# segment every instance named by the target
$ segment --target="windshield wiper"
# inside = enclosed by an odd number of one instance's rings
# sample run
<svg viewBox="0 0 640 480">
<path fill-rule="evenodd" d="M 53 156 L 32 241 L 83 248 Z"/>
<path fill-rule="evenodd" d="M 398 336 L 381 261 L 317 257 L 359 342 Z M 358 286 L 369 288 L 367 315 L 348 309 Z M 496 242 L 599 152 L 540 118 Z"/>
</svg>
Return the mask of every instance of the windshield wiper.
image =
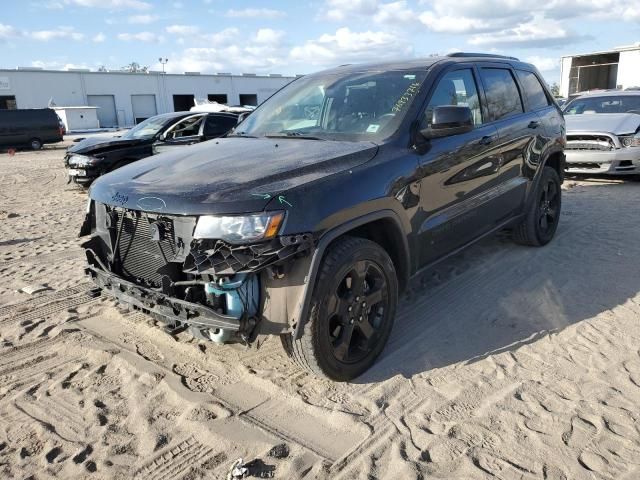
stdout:
<svg viewBox="0 0 640 480">
<path fill-rule="evenodd" d="M 253 138 L 258 138 L 257 136 L 249 135 L 242 131 L 238 131 L 240 132 L 236 132 L 229 134 L 227 134 L 226 137 L 234 137 Z"/>
<path fill-rule="evenodd" d="M 303 133 L 299 132 L 280 132 L 278 133 L 273 133 L 265 134 L 264 137 L 269 138 L 294 138 L 310 140 L 326 140 L 316 136 L 307 135 Z"/>
</svg>

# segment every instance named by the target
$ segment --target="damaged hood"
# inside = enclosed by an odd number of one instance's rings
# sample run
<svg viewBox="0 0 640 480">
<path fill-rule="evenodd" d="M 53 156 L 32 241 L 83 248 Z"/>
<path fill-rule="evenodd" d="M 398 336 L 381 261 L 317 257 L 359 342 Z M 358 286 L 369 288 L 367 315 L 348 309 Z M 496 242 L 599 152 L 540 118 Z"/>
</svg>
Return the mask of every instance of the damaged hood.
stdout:
<svg viewBox="0 0 640 480">
<path fill-rule="evenodd" d="M 565 115 L 567 133 L 576 132 L 605 132 L 619 135 L 635 133 L 640 126 L 640 115 L 633 113 L 620 113 L 618 114 L 591 114 Z"/>
<path fill-rule="evenodd" d="M 148 142 L 148 139 L 128 139 L 120 137 L 105 137 L 95 136 L 93 137 L 86 138 L 68 148 L 67 152 L 73 154 L 91 154 L 114 148 L 121 148 Z"/>
<path fill-rule="evenodd" d="M 290 138 L 251 138 L 229 137 L 181 148 L 136 162 L 101 177 L 93 185 L 90 192 L 91 198 L 99 202 L 131 209 L 188 215 L 242 213 L 262 211 L 271 199 L 291 189 L 333 174 L 353 168 L 373 158 L 377 152 L 378 146 L 370 142 L 325 141 Z"/>
</svg>

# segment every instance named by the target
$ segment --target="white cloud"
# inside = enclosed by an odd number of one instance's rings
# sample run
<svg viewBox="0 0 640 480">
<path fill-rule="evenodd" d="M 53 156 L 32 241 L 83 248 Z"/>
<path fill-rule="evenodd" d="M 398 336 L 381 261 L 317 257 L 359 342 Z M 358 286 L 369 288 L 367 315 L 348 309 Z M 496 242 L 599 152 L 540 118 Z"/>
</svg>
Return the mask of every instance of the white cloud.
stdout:
<svg viewBox="0 0 640 480">
<path fill-rule="evenodd" d="M 63 0 L 65 5 L 69 5 L 76 6 L 94 8 L 119 9 L 130 9 L 143 10 L 151 8 L 152 5 L 148 2 L 140 0 Z M 52 2 L 56 4 L 61 2 Z"/>
<path fill-rule="evenodd" d="M 171 25 L 165 28 L 168 33 L 179 35 L 195 35 L 200 31 L 199 27 L 192 25 Z"/>
<path fill-rule="evenodd" d="M 315 65 L 330 66 L 353 62 L 359 63 L 408 56 L 412 55 L 412 47 L 400 38 L 389 32 L 376 31 L 353 32 L 348 28 L 344 27 L 337 30 L 334 35 L 325 34 L 314 40 L 307 41 L 304 45 L 296 47 L 291 50 L 291 59 Z"/>
<path fill-rule="evenodd" d="M 106 39 L 106 35 L 101 32 L 100 32 L 93 37 L 92 40 L 94 43 L 101 43 L 105 41 Z"/>
<path fill-rule="evenodd" d="M 81 64 L 67 63 L 63 61 L 47 61 L 38 60 L 30 62 L 32 67 L 40 68 L 50 70 L 58 70 L 81 69 L 86 69 L 90 68 L 87 64 L 83 63 Z"/>
<path fill-rule="evenodd" d="M 479 46 L 502 45 L 507 45 L 518 48 L 547 47 L 566 45 L 587 38 L 586 36 L 577 34 L 566 28 L 562 22 L 554 19 L 549 19 L 537 14 L 528 22 L 519 24 L 513 27 L 500 30 L 494 32 L 482 33 L 473 36 L 469 41 L 470 44 Z"/>
<path fill-rule="evenodd" d="M 126 21 L 130 24 L 148 24 L 152 23 L 156 21 L 160 18 L 158 15 L 148 14 L 140 14 L 138 15 L 133 15 L 128 17 Z"/>
<path fill-rule="evenodd" d="M 538 68 L 542 72 L 547 72 L 559 69 L 560 65 L 558 58 L 545 57 L 537 56 L 530 56 L 525 59 L 525 61 L 532 64 Z"/>
<path fill-rule="evenodd" d="M 263 19 L 270 18 L 270 19 L 283 17 L 287 15 L 285 12 L 278 10 L 266 8 L 246 8 L 240 10 L 232 9 L 226 10 L 228 11 L 224 14 L 228 17 L 235 18 L 258 18 Z"/>
<path fill-rule="evenodd" d="M 329 20 L 338 21 L 344 21 L 356 16 L 367 16 L 374 15 L 378 10 L 379 0 L 326 0 L 325 4 L 322 8 L 322 12 L 320 16 Z"/>
<path fill-rule="evenodd" d="M 204 40 L 208 46 L 188 48 L 181 52 L 177 61 L 168 63 L 168 71 L 177 73 L 187 71 L 214 72 L 229 71 L 241 73 L 271 73 L 277 68 L 284 67 L 287 63 L 288 50 L 285 43 L 284 32 L 270 29 L 259 29 L 251 35 L 236 28 L 229 28 L 221 31 L 197 36 L 198 40 Z"/>
<path fill-rule="evenodd" d="M 165 38 L 152 32 L 144 31 L 145 32 L 131 33 L 121 33 L 117 35 L 117 39 L 124 41 L 128 41 L 151 42 L 158 43 L 163 41 Z"/>
<path fill-rule="evenodd" d="M 381 24 L 388 24 L 392 25 L 397 24 L 406 24 L 414 22 L 416 19 L 415 13 L 407 6 L 407 2 L 403 0 L 392 2 L 391 3 L 379 4 L 377 11 L 373 16 L 374 22 Z"/>
<path fill-rule="evenodd" d="M 485 20 L 478 18 L 470 18 L 462 16 L 450 15 L 443 15 L 439 16 L 433 12 L 427 11 L 419 15 L 419 21 L 434 32 L 443 33 L 456 33 L 456 34 L 480 31 L 489 29 L 489 24 Z"/>
<path fill-rule="evenodd" d="M 20 32 L 14 27 L 10 25 L 7 25 L 0 23 L 0 42 L 8 39 L 16 37 L 20 35 Z"/>
<path fill-rule="evenodd" d="M 28 32 L 28 36 L 32 39 L 39 41 L 47 42 L 52 40 L 61 39 L 68 39 L 76 41 L 84 40 L 84 34 L 77 32 L 71 27 L 59 27 L 54 30 L 46 30 L 34 31 Z"/>
</svg>

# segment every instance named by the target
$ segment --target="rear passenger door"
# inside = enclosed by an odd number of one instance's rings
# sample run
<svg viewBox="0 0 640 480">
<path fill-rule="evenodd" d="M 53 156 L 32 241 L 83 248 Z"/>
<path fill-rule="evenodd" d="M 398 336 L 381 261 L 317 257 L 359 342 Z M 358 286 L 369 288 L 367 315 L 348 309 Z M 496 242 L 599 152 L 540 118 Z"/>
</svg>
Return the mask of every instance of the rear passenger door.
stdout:
<svg viewBox="0 0 640 480">
<path fill-rule="evenodd" d="M 538 139 L 546 134 L 543 123 L 535 112 L 526 111 L 521 92 L 514 70 L 506 64 L 482 64 L 479 69 L 490 122 L 498 129 L 502 159 L 498 174 L 500 193 L 499 201 L 494 202 L 494 214 L 498 221 L 507 219 L 521 209 L 524 201 L 529 178 L 527 172 L 531 170 L 531 166 L 539 163 L 541 143 Z"/>
</svg>

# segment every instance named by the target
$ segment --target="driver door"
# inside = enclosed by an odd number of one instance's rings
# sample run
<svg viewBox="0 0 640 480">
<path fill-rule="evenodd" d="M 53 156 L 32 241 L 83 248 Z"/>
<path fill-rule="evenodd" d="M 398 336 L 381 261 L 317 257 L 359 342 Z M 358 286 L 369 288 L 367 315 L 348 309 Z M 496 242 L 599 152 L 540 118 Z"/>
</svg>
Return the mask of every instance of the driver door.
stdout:
<svg viewBox="0 0 640 480">
<path fill-rule="evenodd" d="M 470 65 L 455 67 L 440 78 L 432 94 L 420 121 L 420 128 L 429 127 L 434 108 L 440 106 L 469 106 L 475 129 L 465 133 L 428 140 L 424 152 L 419 158 L 421 182 L 421 205 L 417 226 L 421 267 L 426 265 L 461 247 L 491 228 L 494 220 L 490 208 L 493 193 L 498 194 L 498 173 L 502 160 L 497 127 L 487 123 L 487 116 L 475 69 Z"/>
</svg>

